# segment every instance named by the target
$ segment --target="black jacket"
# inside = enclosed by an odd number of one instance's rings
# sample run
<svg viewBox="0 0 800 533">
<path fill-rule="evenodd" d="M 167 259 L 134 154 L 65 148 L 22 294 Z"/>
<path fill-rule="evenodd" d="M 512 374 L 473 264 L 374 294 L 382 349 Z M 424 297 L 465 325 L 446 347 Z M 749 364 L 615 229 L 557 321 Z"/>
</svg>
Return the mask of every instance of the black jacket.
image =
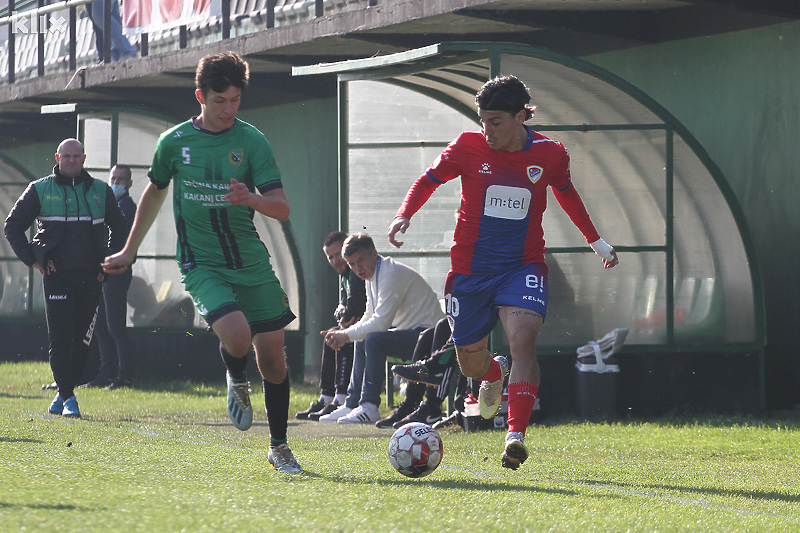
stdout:
<svg viewBox="0 0 800 533">
<path fill-rule="evenodd" d="M 52 259 L 57 270 L 99 270 L 100 264 L 109 253 L 120 250 L 125 242 L 125 220 L 111 189 L 105 182 L 92 178 L 85 170 L 75 179 L 62 176 L 56 166 L 52 175 L 40 179 L 31 183 L 17 201 L 6 219 L 4 227 L 5 235 L 17 257 L 30 267 L 36 262 L 43 266 Z M 38 228 L 33 239 L 29 242 L 26 233 L 35 220 Z"/>
<path fill-rule="evenodd" d="M 341 281 L 340 288 L 340 294 L 341 296 L 340 305 L 344 307 L 344 312 L 342 317 L 336 317 L 348 321 L 354 317 L 357 321 L 364 315 L 366 307 L 366 295 L 365 282 L 352 271 L 348 268 L 347 274 L 339 277 Z"/>
</svg>

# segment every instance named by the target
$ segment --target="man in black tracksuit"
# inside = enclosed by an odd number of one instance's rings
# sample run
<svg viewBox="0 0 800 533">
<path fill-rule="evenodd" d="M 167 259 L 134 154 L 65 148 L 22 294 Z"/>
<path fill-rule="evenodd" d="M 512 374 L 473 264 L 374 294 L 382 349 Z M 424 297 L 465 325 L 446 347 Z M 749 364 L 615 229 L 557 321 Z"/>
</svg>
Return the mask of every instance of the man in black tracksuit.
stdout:
<svg viewBox="0 0 800 533">
<path fill-rule="evenodd" d="M 49 357 L 58 392 L 49 409 L 50 413 L 70 417 L 81 417 L 74 389 L 88 355 L 100 296 L 103 276 L 100 264 L 109 253 L 122 248 L 125 222 L 111 188 L 103 181 L 92 178 L 82 167 L 86 158 L 82 144 L 77 139 L 67 139 L 61 142 L 55 155 L 57 163 L 51 175 L 32 182 L 17 201 L 6 219 L 4 229 L 5 235 L 18 258 L 42 274 L 49 339 Z M 29 243 L 26 232 L 36 219 L 38 231 Z"/>
</svg>

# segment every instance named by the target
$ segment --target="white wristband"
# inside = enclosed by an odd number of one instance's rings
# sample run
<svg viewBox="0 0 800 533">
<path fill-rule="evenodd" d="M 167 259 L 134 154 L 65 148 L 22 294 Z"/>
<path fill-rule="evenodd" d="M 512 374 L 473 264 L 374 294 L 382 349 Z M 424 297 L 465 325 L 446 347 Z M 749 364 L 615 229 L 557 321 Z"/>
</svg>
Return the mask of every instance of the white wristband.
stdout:
<svg viewBox="0 0 800 533">
<path fill-rule="evenodd" d="M 596 241 L 590 244 L 590 245 L 594 252 L 604 259 L 611 262 L 614 258 L 611 252 L 613 248 L 601 238 Z"/>
</svg>

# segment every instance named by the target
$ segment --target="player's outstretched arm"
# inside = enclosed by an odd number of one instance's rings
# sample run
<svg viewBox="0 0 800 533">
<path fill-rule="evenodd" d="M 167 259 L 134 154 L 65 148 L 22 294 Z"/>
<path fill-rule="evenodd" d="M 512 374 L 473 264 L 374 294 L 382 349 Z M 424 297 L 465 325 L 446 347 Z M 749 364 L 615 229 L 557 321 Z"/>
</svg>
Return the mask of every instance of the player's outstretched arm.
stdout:
<svg viewBox="0 0 800 533">
<path fill-rule="evenodd" d="M 404 234 L 410 225 L 410 221 L 407 217 L 397 216 L 393 221 L 388 230 L 388 237 L 390 242 L 396 247 L 401 247 L 404 243 L 404 241 L 399 241 L 395 238 L 398 232 Z"/>
<path fill-rule="evenodd" d="M 392 223 L 389 228 L 388 234 L 389 240 L 394 246 L 399 248 L 405 243 L 396 239 L 397 232 L 404 234 L 410 225 L 410 219 L 426 202 L 441 183 L 436 183 L 425 173 L 420 176 L 412 185 L 409 189 Z"/>
<path fill-rule="evenodd" d="M 111 274 L 123 272 L 132 263 L 145 236 L 154 222 L 170 189 L 166 188 L 160 190 L 153 183 L 149 183 L 145 189 L 140 200 L 131 230 L 126 243 L 121 251 L 105 258 L 101 266 L 105 272 Z"/>
</svg>

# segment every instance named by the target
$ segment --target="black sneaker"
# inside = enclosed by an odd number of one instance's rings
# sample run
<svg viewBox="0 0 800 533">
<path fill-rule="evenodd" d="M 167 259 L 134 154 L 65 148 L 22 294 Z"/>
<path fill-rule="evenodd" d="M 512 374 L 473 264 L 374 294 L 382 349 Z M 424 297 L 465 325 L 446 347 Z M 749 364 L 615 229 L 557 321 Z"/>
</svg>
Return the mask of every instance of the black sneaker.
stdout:
<svg viewBox="0 0 800 533">
<path fill-rule="evenodd" d="M 396 375 L 409 381 L 435 386 L 441 385 L 444 375 L 443 371 L 437 372 L 433 371 L 428 363 L 424 361 L 419 361 L 414 363 L 405 365 L 396 365 L 392 366 L 392 372 Z"/>
<path fill-rule="evenodd" d="M 431 426 L 435 430 L 456 426 L 460 426 L 461 424 L 459 418 L 462 414 L 455 410 L 452 414 L 440 420 Z"/>
<path fill-rule="evenodd" d="M 111 391 L 123 388 L 132 386 L 131 380 L 127 379 L 114 379 L 108 386 L 104 387 L 103 391 Z"/>
<path fill-rule="evenodd" d="M 433 405 L 423 401 L 418 408 L 407 416 L 393 425 L 396 430 L 406 424 L 413 422 L 420 422 L 428 425 L 432 425 L 441 420 L 443 415 L 439 404 Z"/>
<path fill-rule="evenodd" d="M 413 410 L 413 406 L 404 401 L 403 400 L 391 414 L 375 423 L 376 428 L 388 429 L 394 427 L 394 424 L 408 416 Z"/>
<path fill-rule="evenodd" d="M 312 401 L 308 409 L 304 411 L 296 412 L 295 418 L 299 420 L 308 420 L 310 414 L 316 412 L 320 410 L 325 406 L 325 402 L 321 399 L 316 399 L 318 400 Z"/>
<path fill-rule="evenodd" d="M 112 384 L 112 379 L 100 376 L 95 377 L 95 378 L 88 382 L 78 386 L 77 388 L 104 388 Z"/>
<path fill-rule="evenodd" d="M 315 412 L 309 413 L 308 420 L 319 421 L 320 417 L 332 413 L 337 409 L 343 404 L 337 403 L 335 400 L 326 404 L 319 410 Z"/>
</svg>

